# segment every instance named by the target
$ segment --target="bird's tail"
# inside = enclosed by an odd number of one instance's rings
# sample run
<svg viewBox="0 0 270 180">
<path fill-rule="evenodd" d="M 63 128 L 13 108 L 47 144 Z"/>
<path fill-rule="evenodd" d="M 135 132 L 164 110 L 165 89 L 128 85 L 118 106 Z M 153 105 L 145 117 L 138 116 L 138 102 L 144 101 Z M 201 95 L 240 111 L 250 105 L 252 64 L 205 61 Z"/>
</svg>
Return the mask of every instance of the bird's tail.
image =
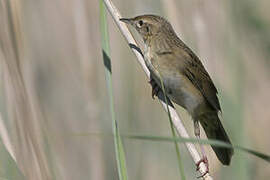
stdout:
<svg viewBox="0 0 270 180">
<path fill-rule="evenodd" d="M 212 113 L 207 113 L 200 116 L 198 118 L 199 121 L 205 131 L 206 135 L 207 135 L 208 139 L 218 140 L 231 144 L 230 140 L 224 129 L 218 116 L 217 112 L 210 112 Z M 217 157 L 221 162 L 221 163 L 225 165 L 229 165 L 234 151 L 231 149 L 222 147 L 212 146 L 213 149 Z"/>
</svg>

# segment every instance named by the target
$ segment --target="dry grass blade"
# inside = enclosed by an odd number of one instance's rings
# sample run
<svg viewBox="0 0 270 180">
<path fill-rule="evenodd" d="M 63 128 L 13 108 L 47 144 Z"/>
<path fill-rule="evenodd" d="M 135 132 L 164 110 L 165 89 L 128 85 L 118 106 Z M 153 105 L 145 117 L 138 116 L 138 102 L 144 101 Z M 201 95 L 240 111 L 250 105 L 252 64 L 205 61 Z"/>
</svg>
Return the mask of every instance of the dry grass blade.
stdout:
<svg viewBox="0 0 270 180">
<path fill-rule="evenodd" d="M 16 158 L 13 146 L 12 146 L 9 135 L 8 134 L 7 130 L 2 118 L 1 113 L 0 115 L 0 132 L 1 140 L 2 140 L 5 147 L 9 153 L 11 157 L 12 157 L 15 162 L 16 162 Z"/>
<path fill-rule="evenodd" d="M 37 120 L 38 107 L 33 96 L 26 85 L 23 74 L 24 46 L 22 32 L 21 19 L 22 15 L 21 11 L 21 5 L 20 1 L 8 1 L 0 0 L 0 22 L 2 26 L 0 32 L 0 44 L 2 57 L 1 58 L 2 69 L 3 73 L 5 86 L 4 85 L 8 109 L 9 121 L 13 123 L 15 127 L 15 136 L 14 141 L 15 155 L 19 169 L 22 171 L 26 178 L 31 180 L 42 179 L 46 180 L 51 178 L 43 146 L 43 143 L 41 133 L 41 126 Z"/>
</svg>

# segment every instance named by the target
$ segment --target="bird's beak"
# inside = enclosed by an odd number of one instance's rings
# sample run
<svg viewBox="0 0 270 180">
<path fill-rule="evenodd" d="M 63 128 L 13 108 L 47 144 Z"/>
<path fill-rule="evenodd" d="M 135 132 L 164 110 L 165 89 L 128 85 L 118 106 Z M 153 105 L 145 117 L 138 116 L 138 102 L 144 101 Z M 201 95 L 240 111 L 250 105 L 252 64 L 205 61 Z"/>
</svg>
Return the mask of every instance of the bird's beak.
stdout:
<svg viewBox="0 0 270 180">
<path fill-rule="evenodd" d="M 120 18 L 119 20 L 127 24 L 131 24 L 132 26 L 133 22 L 132 19 L 126 18 Z"/>
</svg>

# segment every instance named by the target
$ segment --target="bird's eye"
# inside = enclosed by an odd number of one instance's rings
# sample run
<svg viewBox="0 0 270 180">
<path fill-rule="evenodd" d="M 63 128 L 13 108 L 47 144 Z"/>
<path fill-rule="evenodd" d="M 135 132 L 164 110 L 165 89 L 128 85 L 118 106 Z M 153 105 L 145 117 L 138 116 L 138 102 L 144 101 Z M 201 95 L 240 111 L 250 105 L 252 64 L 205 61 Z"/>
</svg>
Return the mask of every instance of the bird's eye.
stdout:
<svg viewBox="0 0 270 180">
<path fill-rule="evenodd" d="M 137 26 L 140 27 L 143 25 L 143 21 L 141 20 L 139 20 Z"/>
</svg>

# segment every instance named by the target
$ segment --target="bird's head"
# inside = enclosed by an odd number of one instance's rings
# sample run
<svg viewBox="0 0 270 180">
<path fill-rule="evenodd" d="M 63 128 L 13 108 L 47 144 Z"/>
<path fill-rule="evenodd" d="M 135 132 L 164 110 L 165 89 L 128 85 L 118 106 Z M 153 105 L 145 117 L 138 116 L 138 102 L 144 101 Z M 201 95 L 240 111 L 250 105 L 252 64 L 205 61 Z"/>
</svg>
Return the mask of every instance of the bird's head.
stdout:
<svg viewBox="0 0 270 180">
<path fill-rule="evenodd" d="M 172 28 L 168 21 L 163 18 L 159 16 L 153 15 L 142 15 L 132 18 L 121 18 L 120 21 L 124 22 L 131 25 L 136 29 L 143 39 L 145 41 L 149 40 L 150 39 L 154 36 L 158 34 L 167 30 L 172 30 Z"/>
</svg>

